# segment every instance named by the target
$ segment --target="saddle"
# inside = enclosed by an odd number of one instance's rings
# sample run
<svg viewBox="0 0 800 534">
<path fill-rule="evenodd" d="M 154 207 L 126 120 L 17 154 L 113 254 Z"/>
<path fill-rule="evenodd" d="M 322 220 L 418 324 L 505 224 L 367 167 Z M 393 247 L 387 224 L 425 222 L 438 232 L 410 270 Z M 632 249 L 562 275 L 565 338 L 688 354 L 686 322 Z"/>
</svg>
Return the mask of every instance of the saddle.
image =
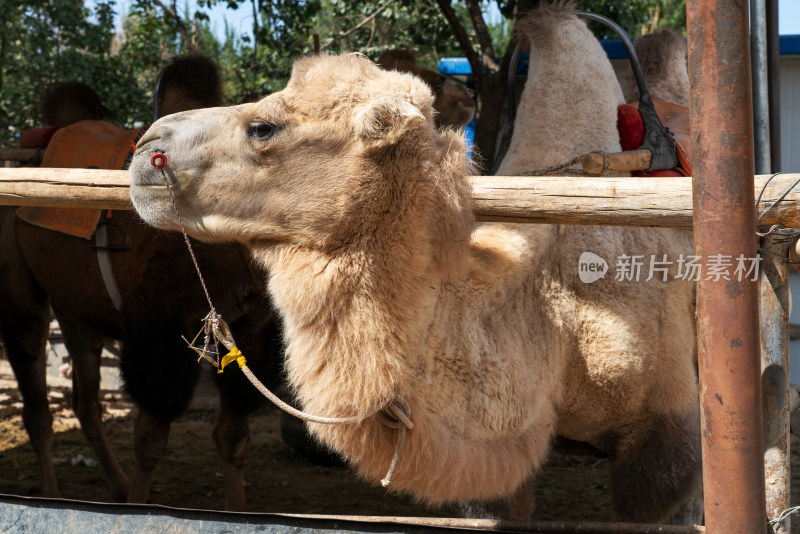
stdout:
<svg viewBox="0 0 800 534">
<path fill-rule="evenodd" d="M 691 146 L 689 109 L 684 106 L 664 101 L 653 99 L 656 113 L 675 143 L 675 148 L 678 158 L 678 166 L 668 170 L 650 171 L 634 171 L 635 176 L 665 177 L 672 176 L 691 176 L 690 151 Z M 621 146 L 624 151 L 636 150 L 643 144 L 645 133 L 645 124 L 638 110 L 638 101 L 628 104 L 624 104 L 618 107 L 618 128 Z"/>
<path fill-rule="evenodd" d="M 126 130 L 104 121 L 92 120 L 84 120 L 59 129 L 53 133 L 46 145 L 46 149 L 41 163 L 41 167 L 80 168 L 91 168 L 119 170 L 124 168 L 132 156 L 136 140 L 141 136 L 142 130 Z M 88 240 L 92 238 L 106 210 L 88 208 L 38 207 L 22 207 L 17 210 L 17 215 L 30 224 Z"/>
<path fill-rule="evenodd" d="M 84 120 L 59 129 L 52 136 L 47 144 L 41 166 L 64 168 L 89 168 L 121 170 L 129 165 L 137 141 L 146 129 L 126 130 L 104 121 Z M 33 225 L 88 240 L 95 238 L 92 244 L 97 250 L 98 264 L 109 297 L 117 310 L 121 310 L 122 298 L 114 276 L 109 256 L 109 250 L 125 250 L 125 236 L 121 232 L 117 244 L 109 244 L 109 228 L 113 227 L 111 223 L 111 210 L 86 208 L 42 207 L 21 207 L 15 212 L 19 218 Z"/>
</svg>

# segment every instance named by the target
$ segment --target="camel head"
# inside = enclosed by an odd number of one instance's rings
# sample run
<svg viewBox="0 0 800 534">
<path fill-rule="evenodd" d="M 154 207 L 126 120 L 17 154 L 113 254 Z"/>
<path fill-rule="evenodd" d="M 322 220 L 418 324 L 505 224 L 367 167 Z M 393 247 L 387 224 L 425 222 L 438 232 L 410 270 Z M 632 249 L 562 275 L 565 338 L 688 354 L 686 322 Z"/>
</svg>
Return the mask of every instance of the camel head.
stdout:
<svg viewBox="0 0 800 534">
<path fill-rule="evenodd" d="M 475 114 L 476 105 L 473 96 L 474 92 L 460 83 L 450 78 L 442 77 L 441 88 L 436 97 L 435 106 L 437 108 L 438 114 L 436 118 L 439 125 L 444 127 L 449 126 L 465 126 L 471 122 Z"/>
<path fill-rule="evenodd" d="M 205 241 L 239 241 L 246 244 L 279 242 L 325 250 L 335 249 L 369 232 L 378 219 L 410 215 L 408 204 L 421 211 L 416 217 L 435 219 L 458 203 L 460 211 L 465 211 L 463 229 L 468 234 L 472 217 L 466 188 L 460 185 L 448 186 L 442 172 L 463 177 L 467 168 L 462 136 L 454 132 L 437 133 L 433 121 L 433 99 L 430 89 L 420 80 L 407 74 L 382 70 L 364 56 L 353 54 L 338 56 L 317 56 L 298 59 L 286 88 L 255 103 L 182 112 L 157 120 L 138 144 L 130 169 L 133 205 L 145 221 L 160 228 L 178 230 L 181 225 L 173 207 L 170 191 L 187 233 Z M 151 164 L 151 157 L 162 152 L 168 161 L 163 173 Z M 437 241 L 437 230 L 431 229 L 427 241 Z"/>
</svg>

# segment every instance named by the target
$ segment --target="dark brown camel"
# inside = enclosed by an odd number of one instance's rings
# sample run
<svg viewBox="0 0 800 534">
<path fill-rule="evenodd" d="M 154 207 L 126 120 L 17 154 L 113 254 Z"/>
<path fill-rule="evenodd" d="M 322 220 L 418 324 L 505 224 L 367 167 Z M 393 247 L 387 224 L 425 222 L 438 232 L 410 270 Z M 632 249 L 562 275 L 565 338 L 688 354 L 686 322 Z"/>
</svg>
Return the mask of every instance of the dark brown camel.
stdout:
<svg viewBox="0 0 800 534">
<path fill-rule="evenodd" d="M 114 212 L 112 222 L 125 238 L 125 250 L 110 253 L 111 264 L 122 299 L 121 309 L 116 310 L 104 286 L 95 250 L 84 240 L 36 227 L 17 218 L 13 208 L 0 208 L 0 292 L 6 304 L 0 308 L 0 333 L 24 400 L 23 420 L 40 464 L 43 496 L 59 496 L 51 455 L 53 432 L 46 394 L 45 350 L 51 305 L 63 332 L 65 344 L 73 362 L 73 405 L 83 430 L 108 476 L 114 500 L 145 503 L 154 467 L 165 454 L 170 424 L 188 405 L 201 370 L 196 357 L 179 336 L 193 339 L 209 306 L 181 236 L 157 231 L 143 224 L 134 213 Z M 267 383 L 278 377 L 279 335 L 275 318 L 264 307 L 263 287 L 243 248 L 237 245 L 211 246 L 197 243 L 194 249 L 216 308 L 229 323 L 250 364 Z M 221 399 L 220 414 L 212 435 L 223 465 L 227 509 L 245 509 L 242 467 L 249 440 L 248 415 L 263 401 L 239 372 L 216 375 Z M 122 340 L 121 369 L 126 389 L 139 408 L 135 423 L 135 473 L 131 483 L 110 452 L 101 423 L 101 408 L 98 401 L 100 358 L 104 337 Z"/>
</svg>

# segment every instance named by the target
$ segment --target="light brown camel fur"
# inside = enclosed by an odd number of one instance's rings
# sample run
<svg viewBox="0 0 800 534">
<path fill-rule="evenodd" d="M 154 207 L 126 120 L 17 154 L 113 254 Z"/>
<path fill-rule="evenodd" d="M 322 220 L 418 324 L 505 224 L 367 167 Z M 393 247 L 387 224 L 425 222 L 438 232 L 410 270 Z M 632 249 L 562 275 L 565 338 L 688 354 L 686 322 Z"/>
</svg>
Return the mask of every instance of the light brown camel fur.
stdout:
<svg viewBox="0 0 800 534">
<path fill-rule="evenodd" d="M 687 49 L 685 37 L 670 29 L 664 29 L 639 37 L 634 43 L 634 47 L 641 66 L 647 88 L 653 98 L 689 107 L 689 86 L 687 62 Z M 631 72 L 626 77 L 624 86 L 626 103 L 638 100 L 639 94 Z"/>
<path fill-rule="evenodd" d="M 541 9 L 537 15 L 519 21 L 516 30 L 520 41 L 528 44 L 532 67 L 520 100 L 516 129 L 509 151 L 498 170 L 499 175 L 514 175 L 555 165 L 591 151 L 615 152 L 621 150 L 616 126 L 617 108 L 624 101 L 617 79 L 603 49 L 581 20 L 573 15 L 568 8 L 549 7 Z M 575 240 L 572 234 L 595 234 L 599 243 L 624 236 L 626 240 L 646 242 L 649 234 L 667 236 L 673 244 L 672 254 L 692 254 L 691 232 L 678 230 L 617 229 L 570 226 L 560 226 L 558 230 L 560 242 Z M 689 447 L 683 453 L 694 461 L 687 464 L 686 477 L 699 476 L 699 437 L 696 429 L 689 425 L 686 430 Z M 616 508 L 624 515 L 624 508 L 640 500 L 633 491 L 625 492 L 630 486 L 619 481 L 614 484 Z M 683 523 L 702 520 L 701 502 L 689 501 L 672 520 Z M 656 69 L 645 67 L 660 95 L 668 88 L 674 91 L 680 84 L 680 77 L 665 79 L 655 76 Z M 693 290 L 689 284 L 679 284 L 681 305 L 670 312 L 687 317 L 685 310 L 693 305 Z M 683 341 L 692 348 L 695 334 L 693 325 L 683 321 L 687 329 Z M 668 39 L 673 47 L 672 35 L 646 39 L 644 50 L 652 49 L 651 44 Z M 653 53 L 647 51 L 644 56 L 648 62 L 655 60 Z M 560 429 L 559 434 L 571 437 L 571 432 Z M 663 69 L 662 75 L 668 75 L 671 69 Z M 601 446 L 614 457 L 619 455 Z M 693 354 L 693 348 L 683 355 Z M 615 458 L 618 466 L 622 460 Z"/>
<path fill-rule="evenodd" d="M 430 503 L 490 499 L 511 494 L 545 461 L 555 434 L 590 443 L 614 457 L 614 489 L 621 518 L 645 521 L 663 520 L 695 485 L 700 450 L 695 446 L 698 419 L 691 286 L 672 279 L 632 282 L 604 279 L 585 285 L 578 277 L 578 257 L 589 250 L 612 262 L 619 254 L 675 254 L 692 250 L 690 235 L 668 230 L 497 224 L 475 225 L 466 175 L 467 161 L 461 135 L 434 128 L 431 92 L 417 77 L 381 70 L 361 55 L 308 57 L 296 62 L 287 88 L 256 103 L 182 113 L 157 121 L 139 143 L 130 171 L 134 206 L 146 222 L 164 229 L 179 229 L 163 177 L 149 162 L 160 151 L 170 158 L 166 174 L 187 232 L 202 240 L 243 242 L 268 274 L 267 288 L 283 322 L 288 377 L 304 410 L 326 416 L 364 416 L 361 424 L 309 426 L 316 437 L 346 457 L 367 480 L 381 480 L 393 457 L 398 431 L 383 424 L 375 412 L 398 400 L 407 401 L 414 426 L 409 430 L 391 486 Z M 573 17 L 543 10 L 547 24 L 572 24 Z"/>
<path fill-rule="evenodd" d="M 516 124 L 508 150 L 496 173 L 498 175 L 515 175 L 564 163 L 573 157 L 593 151 L 617 152 L 621 150 L 616 124 L 618 106 L 624 103 L 622 93 L 611 66 L 597 41 L 581 20 L 572 15 L 563 20 L 557 18 L 558 11 L 547 10 L 541 16 L 531 17 L 518 21 L 515 30 L 530 46 L 530 70 L 518 104 Z"/>
<path fill-rule="evenodd" d="M 473 92 L 464 85 L 450 78 L 432 70 L 420 67 L 413 51 L 405 49 L 394 49 L 383 52 L 378 60 L 378 65 L 385 69 L 411 73 L 420 78 L 431 87 L 434 97 L 435 123 L 440 127 L 464 127 L 474 118 L 476 106 Z"/>
</svg>

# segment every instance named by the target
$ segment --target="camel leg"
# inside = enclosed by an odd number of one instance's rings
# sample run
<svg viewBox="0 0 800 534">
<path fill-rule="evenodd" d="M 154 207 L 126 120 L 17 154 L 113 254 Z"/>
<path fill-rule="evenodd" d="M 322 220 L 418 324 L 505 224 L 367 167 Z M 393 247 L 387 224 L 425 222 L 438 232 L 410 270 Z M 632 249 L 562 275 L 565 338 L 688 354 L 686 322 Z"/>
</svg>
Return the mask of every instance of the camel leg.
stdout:
<svg viewBox="0 0 800 534">
<path fill-rule="evenodd" d="M 224 394 L 220 394 L 220 413 L 213 431 L 213 437 L 223 468 L 226 500 L 225 507 L 227 511 L 246 511 L 246 504 L 243 470 L 245 458 L 248 451 L 250 440 L 248 416 L 232 412 Z"/>
<path fill-rule="evenodd" d="M 52 459 L 53 429 L 47 396 L 46 373 L 46 345 L 50 319 L 49 303 L 47 297 L 33 278 L 17 245 L 13 223 L 14 214 L 5 210 L 0 213 L 2 227 L 0 233 L 0 300 L 4 301 L 0 309 L 0 337 L 4 342 L 8 359 L 16 378 L 23 401 L 23 422 L 36 455 L 40 470 L 42 495 L 48 497 L 59 497 L 59 492 Z"/>
<path fill-rule="evenodd" d="M 534 509 L 535 483 L 532 477 L 522 483 L 518 489 L 510 495 L 489 501 L 470 502 L 458 505 L 457 513 L 460 517 L 486 519 L 525 520 L 530 520 Z"/>
<path fill-rule="evenodd" d="M 72 360 L 73 406 L 81 425 L 82 432 L 93 448 L 109 480 L 112 498 L 117 502 L 126 502 L 131 482 L 119 465 L 107 441 L 102 423 L 102 409 L 98 397 L 100 386 L 100 371 L 103 342 L 102 336 L 92 333 L 68 315 L 55 310 L 64 338 L 64 342 Z"/>
<path fill-rule="evenodd" d="M 669 521 L 669 525 L 680 525 L 685 526 L 704 525 L 704 506 L 702 484 L 698 484 L 698 488 L 693 493 L 677 510 L 671 517 Z"/>
<path fill-rule="evenodd" d="M 615 510 L 622 520 L 646 523 L 657 523 L 667 521 L 672 513 L 687 500 L 695 496 L 701 480 L 701 451 L 699 413 L 695 409 L 691 413 L 680 416 L 658 416 L 629 426 L 618 438 L 612 458 L 612 490 Z"/>
<path fill-rule="evenodd" d="M 42 497 L 60 497 L 52 456 L 53 433 L 52 426 L 53 418 L 49 409 L 46 380 L 46 340 L 49 327 L 49 320 L 38 322 L 38 318 L 29 317 L 24 326 L 18 325 L 7 329 L 8 323 L 0 319 L 3 324 L 3 337 L 8 358 L 16 379 L 23 401 L 23 422 L 36 455 L 40 471 Z M 49 309 L 46 314 L 49 319 Z"/>
<path fill-rule="evenodd" d="M 146 503 L 154 470 L 158 462 L 166 455 L 169 433 L 171 425 L 169 421 L 160 419 L 140 408 L 135 423 L 134 436 L 135 470 L 130 492 L 128 496 L 127 503 Z"/>
</svg>

